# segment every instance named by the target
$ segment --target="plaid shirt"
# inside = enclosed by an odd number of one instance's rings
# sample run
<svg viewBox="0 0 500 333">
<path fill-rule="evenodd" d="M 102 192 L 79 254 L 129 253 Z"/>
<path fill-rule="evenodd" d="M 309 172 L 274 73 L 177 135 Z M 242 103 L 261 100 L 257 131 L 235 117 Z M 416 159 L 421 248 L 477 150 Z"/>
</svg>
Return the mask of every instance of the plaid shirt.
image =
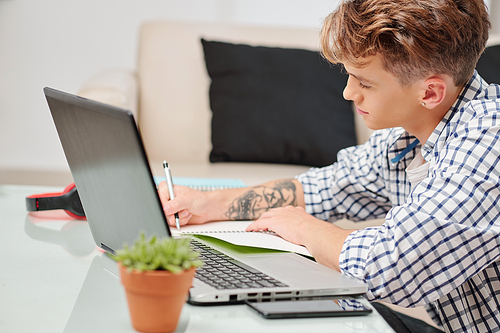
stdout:
<svg viewBox="0 0 500 333">
<path fill-rule="evenodd" d="M 425 144 L 420 144 L 417 139 L 400 128 L 376 131 L 364 145 L 343 149 L 338 155 L 338 163 L 322 168 L 313 168 L 298 177 L 303 186 L 307 212 L 318 218 L 330 221 L 345 218 L 355 221 L 385 217 L 384 225 L 355 231 L 346 239 L 339 259 L 342 272 L 366 282 L 369 288 L 367 298 L 371 300 L 383 300 L 406 307 L 426 305 L 434 319 L 448 332 L 500 332 L 500 164 L 500 86 L 487 84 L 476 72 L 449 111 L 438 125 Z M 427 177 L 417 184 L 410 184 L 405 170 L 419 151 L 429 166 Z"/>
</svg>

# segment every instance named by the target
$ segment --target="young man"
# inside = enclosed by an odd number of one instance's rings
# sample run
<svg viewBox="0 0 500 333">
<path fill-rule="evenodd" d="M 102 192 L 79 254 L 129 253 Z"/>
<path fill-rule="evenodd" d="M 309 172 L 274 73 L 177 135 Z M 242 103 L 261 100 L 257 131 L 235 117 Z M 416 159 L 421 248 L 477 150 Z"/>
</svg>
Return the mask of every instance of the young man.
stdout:
<svg viewBox="0 0 500 333">
<path fill-rule="evenodd" d="M 177 186 L 175 200 L 169 201 L 165 184 L 160 185 L 159 191 L 168 219 L 172 222 L 174 213 L 179 212 L 181 224 L 205 222 L 224 219 L 257 219 L 247 230 L 273 230 L 289 241 L 306 246 L 319 262 L 366 282 L 369 287 L 367 299 L 384 301 L 406 307 L 427 305 L 436 312 L 434 318 L 447 332 L 495 332 L 500 330 L 500 164 L 500 86 L 487 84 L 473 68 L 484 49 L 490 24 L 483 0 L 346 0 L 326 19 L 321 37 L 323 55 L 333 63 L 342 63 L 349 77 L 343 96 L 353 102 L 369 128 L 376 130 L 367 143 L 341 151 L 335 164 L 322 168 L 313 168 L 295 179 L 274 181 L 256 187 L 203 193 Z M 380 227 L 357 230 L 344 230 L 328 223 L 344 217 L 355 221 L 385 217 L 385 223 Z"/>
</svg>

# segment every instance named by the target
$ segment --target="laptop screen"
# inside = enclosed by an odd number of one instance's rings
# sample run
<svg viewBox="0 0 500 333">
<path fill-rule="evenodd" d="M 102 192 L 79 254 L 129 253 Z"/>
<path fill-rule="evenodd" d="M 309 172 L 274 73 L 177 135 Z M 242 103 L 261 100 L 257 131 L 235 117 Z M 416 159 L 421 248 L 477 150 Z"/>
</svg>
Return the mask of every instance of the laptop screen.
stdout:
<svg viewBox="0 0 500 333">
<path fill-rule="evenodd" d="M 156 234 L 161 237 L 171 235 L 160 202 L 142 141 L 131 112 L 45 87 L 44 92 L 68 163 L 82 203 L 95 242 L 100 247 L 110 251 L 122 248 L 124 243 L 131 244 L 138 238 L 142 230 L 148 235 Z"/>
</svg>

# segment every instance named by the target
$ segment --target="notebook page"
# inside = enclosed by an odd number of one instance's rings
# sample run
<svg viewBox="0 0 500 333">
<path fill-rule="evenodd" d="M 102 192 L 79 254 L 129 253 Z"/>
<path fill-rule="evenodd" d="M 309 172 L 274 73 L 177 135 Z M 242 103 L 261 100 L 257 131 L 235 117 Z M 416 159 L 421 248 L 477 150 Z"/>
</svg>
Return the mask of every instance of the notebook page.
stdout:
<svg viewBox="0 0 500 333">
<path fill-rule="evenodd" d="M 181 227 L 180 232 L 175 228 L 170 228 L 171 232 L 173 236 L 186 235 L 205 235 L 217 238 L 236 245 L 248 246 L 279 250 L 293 252 L 313 257 L 305 247 L 289 242 L 272 232 L 245 232 L 246 227 L 254 221 L 219 221 L 196 225 L 189 225 Z"/>
</svg>

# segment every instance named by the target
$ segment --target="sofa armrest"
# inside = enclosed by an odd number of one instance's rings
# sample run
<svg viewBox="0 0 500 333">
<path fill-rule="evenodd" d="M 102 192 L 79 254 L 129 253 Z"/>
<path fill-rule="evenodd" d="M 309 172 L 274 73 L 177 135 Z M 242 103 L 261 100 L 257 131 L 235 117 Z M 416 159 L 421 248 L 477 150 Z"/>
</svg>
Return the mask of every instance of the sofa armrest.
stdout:
<svg viewBox="0 0 500 333">
<path fill-rule="evenodd" d="M 82 97 L 94 100 L 103 103 L 111 105 L 131 111 L 134 115 L 137 122 L 138 120 L 138 100 L 139 88 L 137 74 L 135 71 L 124 69 L 110 69 L 99 73 L 92 77 L 86 82 L 83 85 L 77 94 Z"/>
<path fill-rule="evenodd" d="M 500 34 L 491 34 L 489 37 L 487 44 L 487 47 L 491 46 L 500 45 Z"/>
</svg>

